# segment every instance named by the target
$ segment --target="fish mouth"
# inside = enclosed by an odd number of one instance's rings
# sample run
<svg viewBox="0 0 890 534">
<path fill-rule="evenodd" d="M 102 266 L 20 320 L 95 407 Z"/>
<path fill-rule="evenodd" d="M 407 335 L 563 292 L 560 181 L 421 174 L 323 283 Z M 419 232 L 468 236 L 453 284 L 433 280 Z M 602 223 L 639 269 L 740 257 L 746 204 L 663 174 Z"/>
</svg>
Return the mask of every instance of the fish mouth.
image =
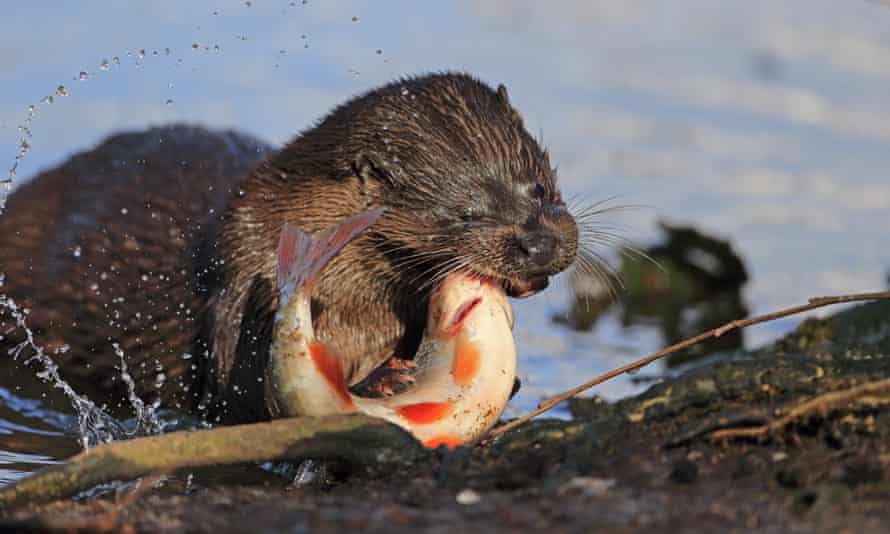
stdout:
<svg viewBox="0 0 890 534">
<path fill-rule="evenodd" d="M 487 283 L 501 288 L 507 296 L 520 299 L 529 297 L 541 292 L 549 286 L 549 277 L 551 273 L 528 273 L 525 277 L 516 276 L 508 277 L 500 274 L 473 269 L 466 272 L 466 275 L 483 281 Z"/>
<path fill-rule="evenodd" d="M 501 287 L 508 296 L 514 298 L 526 298 L 534 295 L 544 290 L 549 286 L 549 277 L 545 275 L 537 275 L 524 278 L 506 278 L 477 273 L 474 275 L 487 281 L 493 285 Z"/>
<path fill-rule="evenodd" d="M 549 285 L 549 279 L 545 274 L 524 279 L 506 279 L 500 282 L 508 296 L 515 298 L 526 298 L 534 295 L 546 289 Z"/>
</svg>

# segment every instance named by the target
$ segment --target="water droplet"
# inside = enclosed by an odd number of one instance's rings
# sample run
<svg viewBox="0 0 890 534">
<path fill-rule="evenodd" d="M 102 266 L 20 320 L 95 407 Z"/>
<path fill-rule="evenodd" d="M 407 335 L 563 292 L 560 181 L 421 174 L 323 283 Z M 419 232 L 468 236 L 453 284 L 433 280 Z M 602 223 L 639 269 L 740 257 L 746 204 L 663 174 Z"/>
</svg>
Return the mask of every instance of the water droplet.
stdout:
<svg viewBox="0 0 890 534">
<path fill-rule="evenodd" d="M 82 253 L 82 247 L 78 245 L 78 246 L 75 247 L 73 251 L 73 256 L 77 258 L 81 257 Z"/>
<path fill-rule="evenodd" d="M 200 45 L 198 43 L 194 43 L 190 46 L 193 47 L 191 48 L 196 50 L 200 48 Z"/>
<path fill-rule="evenodd" d="M 79 76 L 78 74 L 78 79 L 81 81 L 87 80 L 89 77 L 88 73 L 85 71 L 80 71 Z"/>
<path fill-rule="evenodd" d="M 383 52 L 382 49 L 377 49 L 376 52 L 377 55 L 382 55 Z"/>
<path fill-rule="evenodd" d="M 54 101 L 54 97 L 50 95 L 43 97 L 40 102 L 43 103 L 48 104 L 52 104 Z"/>
<path fill-rule="evenodd" d="M 109 62 L 107 58 L 103 58 L 100 63 L 100 69 L 104 71 L 108 70 L 110 66 Z"/>
<path fill-rule="evenodd" d="M 56 95 L 61 96 L 68 96 L 68 92 L 66 88 L 62 85 L 59 85 L 56 90 Z"/>
<path fill-rule="evenodd" d="M 168 47 L 167 46 L 164 50 L 165 55 L 170 55 L 171 53 L 171 49 Z"/>
<path fill-rule="evenodd" d="M 252 6 L 252 2 L 249 0 L 248 0 L 244 2 L 247 8 L 248 6 L 248 8 Z"/>
<path fill-rule="evenodd" d="M 126 208 L 122 208 L 121 207 L 120 212 L 123 215 L 127 215 L 128 213 L 128 209 Z"/>
<path fill-rule="evenodd" d="M 118 65 L 120 65 L 120 60 L 118 56 L 114 56 L 112 59 L 113 64 Z"/>
<path fill-rule="evenodd" d="M 403 96 L 407 96 L 410 94 L 408 89 L 405 87 L 404 86 L 401 90 L 401 95 Z"/>
<path fill-rule="evenodd" d="M 165 104 L 168 106 L 170 106 L 175 102 L 171 99 L 167 99 L 165 102 Z"/>
<path fill-rule="evenodd" d="M 360 19 L 356 16 L 353 16 L 351 19 L 352 22 L 358 22 L 359 20 Z"/>
<path fill-rule="evenodd" d="M 143 59 L 145 57 L 146 53 L 144 49 L 140 49 L 137 55 L 137 56 L 139 59 Z"/>
</svg>

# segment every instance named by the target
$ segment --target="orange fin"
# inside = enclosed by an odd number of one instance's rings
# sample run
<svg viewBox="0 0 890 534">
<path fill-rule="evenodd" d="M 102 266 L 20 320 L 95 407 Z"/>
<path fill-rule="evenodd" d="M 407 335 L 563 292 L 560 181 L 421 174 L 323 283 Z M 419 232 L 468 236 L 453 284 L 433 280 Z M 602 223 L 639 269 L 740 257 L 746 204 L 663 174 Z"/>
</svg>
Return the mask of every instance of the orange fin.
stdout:
<svg viewBox="0 0 890 534">
<path fill-rule="evenodd" d="M 454 358 L 452 366 L 452 372 L 455 383 L 462 386 L 467 384 L 472 381 L 477 374 L 481 363 L 480 353 L 478 347 L 469 339 L 464 335 L 458 337 L 454 349 Z"/>
<path fill-rule="evenodd" d="M 313 235 L 309 235 L 285 222 L 279 241 L 278 254 L 278 285 L 279 291 L 290 281 L 298 288 L 311 284 L 320 272 L 337 253 L 360 233 L 372 225 L 385 210 L 381 207 L 360 213 L 349 218 L 338 225 Z"/>
<path fill-rule="evenodd" d="M 424 447 L 432 449 L 436 449 L 440 446 L 445 445 L 448 449 L 453 449 L 460 446 L 464 443 L 463 439 L 456 436 L 448 435 L 441 436 L 438 436 L 427 440 L 423 442 Z"/>
<path fill-rule="evenodd" d="M 317 368 L 333 391 L 340 397 L 346 407 L 352 408 L 354 405 L 346 383 L 340 360 L 326 348 L 324 344 L 316 341 L 312 341 L 309 346 L 311 357 Z"/>
<path fill-rule="evenodd" d="M 429 424 L 441 420 L 449 414 L 453 406 L 453 402 L 424 402 L 420 403 L 399 406 L 396 410 L 399 415 L 409 422 L 415 424 Z"/>
</svg>

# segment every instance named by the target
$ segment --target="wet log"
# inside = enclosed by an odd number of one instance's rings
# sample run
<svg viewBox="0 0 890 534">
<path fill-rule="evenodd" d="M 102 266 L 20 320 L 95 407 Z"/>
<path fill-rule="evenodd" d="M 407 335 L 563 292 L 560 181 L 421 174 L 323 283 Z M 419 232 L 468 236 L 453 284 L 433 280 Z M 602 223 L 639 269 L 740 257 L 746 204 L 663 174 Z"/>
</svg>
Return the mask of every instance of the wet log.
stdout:
<svg viewBox="0 0 890 534">
<path fill-rule="evenodd" d="M 51 466 L 0 490 L 0 509 L 39 503 L 71 496 L 102 483 L 136 479 L 151 474 L 172 472 L 178 469 L 262 461 L 337 458 L 356 465 L 376 467 L 416 461 L 428 452 L 406 431 L 380 419 L 358 415 L 315 418 L 304 417 L 283 419 L 270 422 L 223 427 L 205 430 L 175 432 L 163 435 L 114 442 L 85 451 L 60 464 Z"/>
</svg>

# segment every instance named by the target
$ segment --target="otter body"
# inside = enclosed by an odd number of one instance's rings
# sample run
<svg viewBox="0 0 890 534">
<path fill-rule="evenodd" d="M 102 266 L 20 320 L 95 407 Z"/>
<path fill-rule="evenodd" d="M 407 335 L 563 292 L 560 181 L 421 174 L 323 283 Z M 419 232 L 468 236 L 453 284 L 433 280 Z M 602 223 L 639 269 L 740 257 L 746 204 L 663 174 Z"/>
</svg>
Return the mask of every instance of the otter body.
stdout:
<svg viewBox="0 0 890 534">
<path fill-rule="evenodd" d="M 386 211 L 375 226 L 347 246 L 323 272 L 313 292 L 312 309 L 316 335 L 340 356 L 349 384 L 374 395 L 373 378 L 385 362 L 412 358 L 421 339 L 431 290 L 451 271 L 470 272 L 503 285 L 512 296 L 527 296 L 546 286 L 547 277 L 566 268 L 576 258 L 577 226 L 561 200 L 547 154 L 527 132 L 502 87 L 495 90 L 464 74 L 438 74 L 397 81 L 350 100 L 277 152 L 250 137 L 179 127 L 119 136 L 20 187 L 9 199 L 9 211 L 0 218 L 0 271 L 8 275 L 3 291 L 32 309 L 28 322 L 48 348 L 70 347 L 56 356 L 65 377 L 90 393 L 121 394 L 113 343 L 119 341 L 143 396 L 160 395 L 166 406 L 208 409 L 222 421 L 250 421 L 272 417 L 266 372 L 277 298 L 275 287 L 277 239 L 285 222 L 312 233 L 327 228 L 363 210 L 382 206 Z M 0 310 L 0 319 L 9 347 L 22 339 L 10 318 Z"/>
</svg>

